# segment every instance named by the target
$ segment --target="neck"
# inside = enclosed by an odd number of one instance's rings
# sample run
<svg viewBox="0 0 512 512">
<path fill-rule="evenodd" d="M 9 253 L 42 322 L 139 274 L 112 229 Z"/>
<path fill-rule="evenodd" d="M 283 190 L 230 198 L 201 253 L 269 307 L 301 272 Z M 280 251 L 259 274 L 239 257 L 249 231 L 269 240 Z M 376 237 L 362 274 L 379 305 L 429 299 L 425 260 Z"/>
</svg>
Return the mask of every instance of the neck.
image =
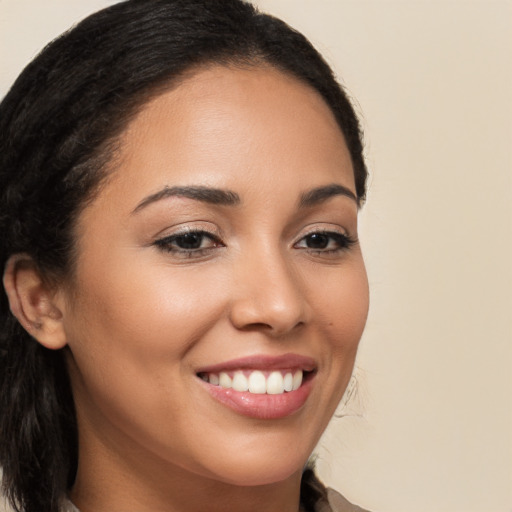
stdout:
<svg viewBox="0 0 512 512">
<path fill-rule="evenodd" d="M 243 487 L 191 477 L 187 474 L 179 478 L 175 473 L 166 475 L 167 485 L 158 485 L 164 479 L 155 478 L 149 487 L 146 482 L 129 483 L 122 479 L 102 478 L 101 485 L 97 480 L 83 479 L 79 478 L 71 493 L 71 499 L 80 512 L 108 512 L 114 510 L 123 510 L 123 512 L 224 512 L 228 510 L 232 512 L 299 512 L 300 474 L 281 482 L 259 486 Z"/>
</svg>

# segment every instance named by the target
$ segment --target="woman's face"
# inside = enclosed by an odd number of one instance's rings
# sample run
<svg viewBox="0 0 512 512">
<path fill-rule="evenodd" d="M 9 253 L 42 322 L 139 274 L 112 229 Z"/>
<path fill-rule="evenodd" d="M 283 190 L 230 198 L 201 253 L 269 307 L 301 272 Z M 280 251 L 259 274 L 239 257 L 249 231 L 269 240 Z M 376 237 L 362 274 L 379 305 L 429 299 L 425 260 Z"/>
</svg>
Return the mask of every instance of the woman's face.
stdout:
<svg viewBox="0 0 512 512">
<path fill-rule="evenodd" d="M 281 481 L 300 471 L 333 413 L 349 381 L 368 309 L 367 279 L 357 235 L 357 207 L 352 166 L 343 137 L 328 107 L 314 90 L 271 68 L 233 69 L 218 66 L 199 71 L 176 88 L 151 101 L 131 123 L 122 138 L 117 168 L 95 199 L 81 214 L 77 228 L 78 259 L 72 285 L 63 291 L 64 325 L 71 354 L 69 362 L 80 430 L 81 464 L 94 457 L 95 463 L 135 473 L 155 466 L 237 485 L 253 485 Z"/>
</svg>

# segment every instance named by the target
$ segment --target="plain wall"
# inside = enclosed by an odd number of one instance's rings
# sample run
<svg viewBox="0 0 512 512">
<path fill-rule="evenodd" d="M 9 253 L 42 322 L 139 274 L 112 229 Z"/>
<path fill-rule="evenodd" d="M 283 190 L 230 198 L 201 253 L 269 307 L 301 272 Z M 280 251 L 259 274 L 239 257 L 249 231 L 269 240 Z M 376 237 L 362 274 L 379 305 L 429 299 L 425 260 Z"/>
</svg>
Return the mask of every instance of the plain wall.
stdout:
<svg viewBox="0 0 512 512">
<path fill-rule="evenodd" d="M 356 102 L 366 133 L 366 152 L 371 174 L 368 201 L 361 214 L 361 238 L 370 277 L 371 309 L 358 360 L 359 393 L 332 423 L 319 448 L 319 472 L 326 482 L 343 492 L 350 500 L 377 512 L 512 512 L 512 155 L 512 2 L 494 0 L 260 0 L 255 3 L 304 32 L 328 59 Z M 0 0 L 0 96 L 4 95 L 17 74 L 45 43 L 88 13 L 115 2 L 104 0 Z"/>
</svg>

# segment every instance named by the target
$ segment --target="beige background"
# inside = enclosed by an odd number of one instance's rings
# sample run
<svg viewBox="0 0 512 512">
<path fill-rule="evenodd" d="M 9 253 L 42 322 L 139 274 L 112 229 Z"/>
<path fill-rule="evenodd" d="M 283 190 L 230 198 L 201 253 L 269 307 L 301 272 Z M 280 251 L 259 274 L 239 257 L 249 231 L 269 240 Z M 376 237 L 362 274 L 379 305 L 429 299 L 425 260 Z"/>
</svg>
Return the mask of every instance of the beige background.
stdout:
<svg viewBox="0 0 512 512">
<path fill-rule="evenodd" d="M 372 172 L 368 202 L 361 215 L 363 241 L 372 289 L 371 313 L 358 360 L 359 395 L 345 409 L 346 417 L 334 421 L 319 449 L 321 476 L 355 502 L 379 512 L 512 512 L 512 169 L 512 1 L 488 0 L 258 0 L 260 6 L 281 17 L 308 35 L 334 66 L 362 112 L 366 134 L 368 162 Z M 14 77 L 43 44 L 83 16 L 113 1 L 106 0 L 0 0 L 0 96 L 4 95 Z"/>
</svg>

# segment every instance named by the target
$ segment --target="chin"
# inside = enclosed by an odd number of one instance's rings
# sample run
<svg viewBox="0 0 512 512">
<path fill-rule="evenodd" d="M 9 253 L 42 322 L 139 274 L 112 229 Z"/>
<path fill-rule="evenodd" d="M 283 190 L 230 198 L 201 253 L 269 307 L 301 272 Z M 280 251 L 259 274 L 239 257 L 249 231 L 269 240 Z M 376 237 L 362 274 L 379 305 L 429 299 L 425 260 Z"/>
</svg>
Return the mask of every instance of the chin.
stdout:
<svg viewBox="0 0 512 512">
<path fill-rule="evenodd" d="M 294 476 L 299 472 L 302 472 L 302 466 L 298 467 L 274 468 L 271 464 L 267 464 L 262 467 L 252 469 L 244 468 L 245 469 L 235 468 L 234 475 L 226 475 L 223 481 L 228 484 L 243 487 L 255 487 L 276 484 L 284 481 Z"/>
<path fill-rule="evenodd" d="M 214 471 L 217 478 L 228 484 L 239 486 L 258 486 L 269 485 L 281 482 L 301 473 L 309 457 L 309 453 L 300 457 L 298 456 L 297 452 L 287 450 L 278 453 L 274 452 L 272 456 L 265 456 L 265 451 L 253 455 L 249 454 L 235 454 L 232 459 L 225 457 L 221 463 L 216 463 Z"/>
</svg>

